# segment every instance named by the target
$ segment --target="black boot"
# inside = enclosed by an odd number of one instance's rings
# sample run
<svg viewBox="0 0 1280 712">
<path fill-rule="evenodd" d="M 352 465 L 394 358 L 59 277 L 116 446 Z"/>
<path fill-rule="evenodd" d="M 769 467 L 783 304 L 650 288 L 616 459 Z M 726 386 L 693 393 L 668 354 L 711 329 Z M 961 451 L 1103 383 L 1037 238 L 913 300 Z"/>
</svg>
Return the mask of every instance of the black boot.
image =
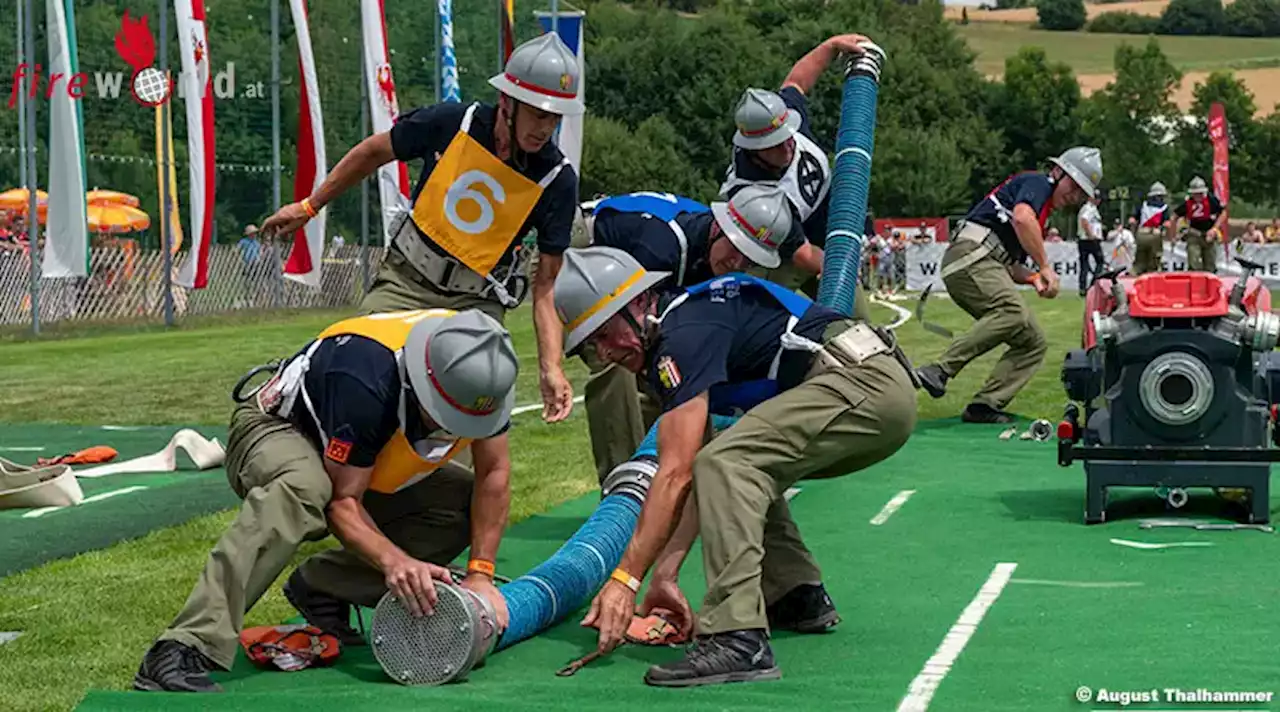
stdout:
<svg viewBox="0 0 1280 712">
<path fill-rule="evenodd" d="M 923 388 L 935 399 L 943 397 L 946 392 L 946 384 L 950 377 L 937 364 L 929 364 L 916 369 L 916 374 Z"/>
<path fill-rule="evenodd" d="M 1014 421 L 1013 416 L 1009 414 L 982 403 L 975 402 L 968 405 L 962 413 L 962 421 L 972 423 L 997 424 L 1010 423 Z"/>
<path fill-rule="evenodd" d="M 295 570 L 283 587 L 283 592 L 286 598 L 308 623 L 337 638 L 343 647 L 368 645 L 365 637 L 350 626 L 350 604 L 314 589 L 307 583 L 299 570 Z"/>
<path fill-rule="evenodd" d="M 148 650 L 134 679 L 134 689 L 144 691 L 196 692 L 221 692 L 222 688 L 209 677 L 208 673 L 217 667 L 211 661 L 196 649 L 173 640 L 162 640 L 157 642 Z"/>
<path fill-rule="evenodd" d="M 651 667 L 644 678 L 646 683 L 653 686 L 683 687 L 736 682 L 779 679 L 782 675 L 776 664 L 764 630 L 752 629 L 701 636 L 690 646 L 684 660 Z"/>
<path fill-rule="evenodd" d="M 841 621 L 838 613 L 823 585 L 803 584 L 794 588 L 773 604 L 767 607 L 766 612 L 771 630 L 787 630 L 803 633 L 821 633 L 833 628 Z"/>
</svg>

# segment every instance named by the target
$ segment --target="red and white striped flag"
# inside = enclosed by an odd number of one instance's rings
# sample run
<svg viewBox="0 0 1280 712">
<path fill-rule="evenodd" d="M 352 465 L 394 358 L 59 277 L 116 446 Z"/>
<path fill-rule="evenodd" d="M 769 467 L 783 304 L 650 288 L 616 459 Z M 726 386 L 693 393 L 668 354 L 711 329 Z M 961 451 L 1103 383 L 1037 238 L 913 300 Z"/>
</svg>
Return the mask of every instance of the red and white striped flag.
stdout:
<svg viewBox="0 0 1280 712">
<path fill-rule="evenodd" d="M 386 39 L 384 0 L 361 0 L 365 79 L 368 92 L 372 130 L 375 134 L 389 131 L 400 113 Z M 392 240 L 391 225 L 397 215 L 409 209 L 410 184 L 407 165 L 399 161 L 392 161 L 378 169 L 378 187 L 381 206 L 384 246 L 389 246 Z"/>
<path fill-rule="evenodd" d="M 191 201 L 189 213 L 191 217 L 191 243 L 188 257 L 179 272 L 177 283 L 188 288 L 201 289 L 207 287 L 209 267 L 208 258 L 210 245 L 213 241 L 213 220 L 215 200 L 215 151 L 213 82 L 206 29 L 204 0 L 174 0 L 175 13 L 182 56 L 182 78 L 186 107 Z"/>
<path fill-rule="evenodd" d="M 297 144 L 298 160 L 295 176 L 294 199 L 299 202 L 313 193 L 323 182 L 327 175 L 324 139 L 324 131 L 317 78 L 309 33 L 306 0 L 290 0 L 298 47 L 301 82 L 299 108 L 299 124 Z M 321 209 L 303 228 L 295 233 L 294 244 L 284 269 L 285 277 L 312 287 L 319 287 L 325 231 L 325 210 Z"/>
</svg>

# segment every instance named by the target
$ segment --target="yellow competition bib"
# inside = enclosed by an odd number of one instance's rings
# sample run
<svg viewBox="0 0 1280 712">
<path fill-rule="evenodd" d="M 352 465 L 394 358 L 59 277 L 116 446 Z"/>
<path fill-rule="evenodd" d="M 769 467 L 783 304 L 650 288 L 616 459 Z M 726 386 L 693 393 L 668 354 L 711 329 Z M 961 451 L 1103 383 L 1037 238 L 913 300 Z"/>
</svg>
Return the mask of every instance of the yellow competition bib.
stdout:
<svg viewBox="0 0 1280 712">
<path fill-rule="evenodd" d="M 511 245 L 543 192 L 543 187 L 507 166 L 463 130 L 457 133 L 436 165 L 413 207 L 412 217 L 419 229 L 455 258 L 480 275 L 488 275 Z"/>
<path fill-rule="evenodd" d="M 381 450 L 376 458 L 369 487 L 372 491 L 389 494 L 405 489 L 429 475 L 451 460 L 473 441 L 464 438 L 425 440 L 415 445 L 405 436 L 407 413 L 402 413 L 402 420 L 393 437 Z M 375 314 L 351 318 L 332 325 L 319 334 L 320 339 L 343 335 L 356 335 L 374 340 L 391 350 L 398 352 L 402 349 L 413 326 L 422 319 L 453 317 L 455 311 L 442 309 L 427 309 Z"/>
</svg>

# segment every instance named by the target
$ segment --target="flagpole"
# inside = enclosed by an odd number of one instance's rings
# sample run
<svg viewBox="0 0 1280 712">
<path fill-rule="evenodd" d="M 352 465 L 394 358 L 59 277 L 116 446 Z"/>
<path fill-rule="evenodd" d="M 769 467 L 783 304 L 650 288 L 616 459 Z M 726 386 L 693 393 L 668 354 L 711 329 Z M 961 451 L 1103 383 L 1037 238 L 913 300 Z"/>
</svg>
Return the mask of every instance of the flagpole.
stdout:
<svg viewBox="0 0 1280 712">
<path fill-rule="evenodd" d="M 271 4 L 270 16 L 271 32 L 272 139 L 272 189 L 273 211 L 279 211 L 281 203 L 280 78 L 280 43 L 279 0 L 269 0 Z M 282 268 L 275 242 L 268 252 L 271 257 L 271 303 L 272 307 L 279 307 L 280 285 Z"/>
<path fill-rule="evenodd" d="M 368 249 L 369 223 L 369 177 L 365 177 L 361 182 L 361 222 L 360 261 L 362 273 L 362 282 L 363 294 L 368 294 L 370 287 L 370 271 Z M 367 82 L 370 70 L 367 66 L 367 54 L 362 46 L 362 74 L 360 83 L 361 93 L 361 137 L 368 136 L 370 130 L 369 99 Z M 373 175 L 378 175 L 376 171 Z"/>
<path fill-rule="evenodd" d="M 19 151 L 20 159 L 19 163 L 20 181 L 21 186 L 27 186 L 26 137 L 26 94 L 25 85 L 20 83 L 18 95 L 19 145 Z M 17 48 L 17 64 L 25 63 L 24 27 L 24 12 L 25 2 L 18 2 L 17 9 L 16 44 Z"/>
<path fill-rule="evenodd" d="M 170 202 L 173 198 L 168 192 L 169 184 L 168 178 L 170 167 L 169 144 L 170 109 L 172 105 L 173 96 L 168 96 L 162 106 L 162 123 L 161 130 L 163 134 L 161 159 L 163 176 L 161 183 L 161 230 L 163 238 L 163 248 L 164 319 L 166 327 L 172 327 L 174 323 L 172 285 L 172 226 L 170 222 Z M 172 92 L 172 83 L 168 74 L 167 39 L 167 0 L 158 0 L 159 8 L 159 70 L 165 79 L 167 92 Z"/>
<path fill-rule="evenodd" d="M 439 104 L 441 100 L 441 19 L 439 6 L 438 2 L 433 2 L 434 8 L 434 76 L 433 80 L 434 96 L 434 103 Z"/>
<path fill-rule="evenodd" d="M 279 0 L 270 0 L 271 46 L 272 127 L 272 176 L 273 186 L 272 199 L 273 211 L 279 210 L 281 206 L 280 139 L 280 53 Z"/>
<path fill-rule="evenodd" d="M 25 101 L 27 131 L 26 136 L 28 153 L 24 162 L 27 166 L 27 186 L 29 191 L 27 223 L 30 264 L 30 296 L 33 334 L 40 334 L 39 303 L 39 236 L 40 230 L 38 214 L 38 178 L 35 155 L 36 137 L 36 101 Z M 25 12 L 23 17 L 24 45 L 27 55 L 28 71 L 33 73 L 36 62 L 36 48 L 34 40 L 34 26 L 32 0 L 25 0 Z M 32 86 L 33 76 L 27 79 L 28 87 Z"/>
<path fill-rule="evenodd" d="M 505 64 L 503 55 L 504 45 L 503 23 L 505 14 L 505 0 L 496 0 L 496 4 L 498 12 L 497 36 L 498 40 L 497 63 L 496 73 L 502 73 Z"/>
</svg>

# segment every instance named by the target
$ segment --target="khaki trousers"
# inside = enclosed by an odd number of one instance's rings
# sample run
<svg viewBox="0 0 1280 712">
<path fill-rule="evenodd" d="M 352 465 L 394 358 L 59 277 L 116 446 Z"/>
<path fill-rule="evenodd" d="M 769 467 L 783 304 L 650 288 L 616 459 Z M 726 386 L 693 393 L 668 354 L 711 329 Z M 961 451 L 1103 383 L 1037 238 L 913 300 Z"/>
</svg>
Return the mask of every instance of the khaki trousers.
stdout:
<svg viewBox="0 0 1280 712">
<path fill-rule="evenodd" d="M 244 501 L 237 518 L 217 542 L 183 608 L 161 637 L 196 648 L 221 668 L 229 671 L 234 659 L 246 612 L 256 603 L 287 566 L 302 542 L 322 540 L 329 534 L 324 512 L 332 497 L 332 487 L 318 448 L 291 424 L 279 417 L 264 415 L 252 404 L 241 404 L 233 413 L 227 448 L 227 474 L 231 487 Z M 411 487 L 393 495 L 367 493 L 363 502 L 374 522 L 390 540 L 416 558 L 444 566 L 466 549 L 470 536 L 470 505 L 473 477 L 469 470 L 450 464 Z M 382 574 L 353 553 L 338 548 L 315 555 L 301 564 L 302 575 L 312 587 L 348 602 L 373 607 L 386 591 Z"/>
<path fill-rule="evenodd" d="M 969 331 L 958 336 L 936 362 L 949 377 L 953 377 L 972 361 L 1003 344 L 1009 347 L 972 401 L 1002 411 L 1034 375 L 1042 363 L 1047 350 L 1045 335 L 1032 312 L 1026 305 L 1005 265 L 990 255 L 959 271 L 944 276 L 943 281 L 952 300 L 977 321 Z M 965 241 L 955 243 L 947 249 L 942 264 L 944 275 L 948 265 L 963 258 L 981 246 L 977 243 Z"/>
<path fill-rule="evenodd" d="M 916 392 L 905 369 L 889 354 L 871 357 L 859 366 L 836 369 L 813 378 L 757 406 L 704 447 L 695 459 L 693 475 L 708 590 L 699 614 L 698 633 L 706 634 L 767 627 L 766 606 L 800 583 L 819 583 L 822 575 L 790 514 L 783 492 L 798 480 L 838 476 L 862 470 L 895 454 L 909 438 L 916 421 Z"/>
</svg>

